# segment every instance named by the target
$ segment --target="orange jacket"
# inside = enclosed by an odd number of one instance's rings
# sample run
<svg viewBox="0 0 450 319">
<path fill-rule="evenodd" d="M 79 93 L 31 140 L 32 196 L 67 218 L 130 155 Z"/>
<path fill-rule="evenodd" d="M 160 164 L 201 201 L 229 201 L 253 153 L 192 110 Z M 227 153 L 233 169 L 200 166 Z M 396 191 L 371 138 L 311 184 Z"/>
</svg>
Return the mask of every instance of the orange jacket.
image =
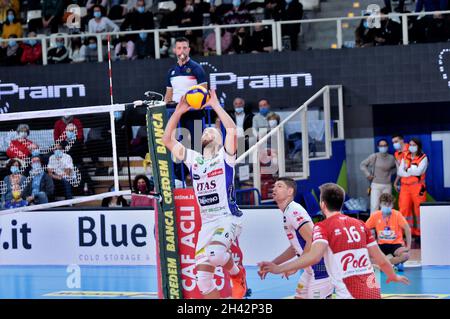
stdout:
<svg viewBox="0 0 450 319">
<path fill-rule="evenodd" d="M 397 162 L 400 163 L 404 156 L 408 154 L 409 152 L 409 144 L 407 143 L 405 143 L 402 150 L 400 151 L 395 151 L 394 156 Z"/>
<path fill-rule="evenodd" d="M 426 158 L 426 154 L 423 154 L 419 157 L 416 156 L 414 159 L 411 159 L 411 153 L 408 152 L 406 155 L 404 155 L 403 159 L 405 163 L 405 171 L 409 168 L 413 165 L 414 165 L 418 166 L 423 159 Z M 420 176 L 416 176 L 402 177 L 401 179 L 401 183 L 404 184 L 414 184 L 419 182 L 424 184 L 426 175 L 425 172 Z"/>
</svg>

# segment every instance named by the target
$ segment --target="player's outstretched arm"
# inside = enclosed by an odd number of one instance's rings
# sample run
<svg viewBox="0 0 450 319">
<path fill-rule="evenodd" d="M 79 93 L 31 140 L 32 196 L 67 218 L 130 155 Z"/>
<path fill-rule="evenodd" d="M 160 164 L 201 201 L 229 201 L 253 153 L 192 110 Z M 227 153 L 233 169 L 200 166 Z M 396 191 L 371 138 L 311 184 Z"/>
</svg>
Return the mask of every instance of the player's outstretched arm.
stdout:
<svg viewBox="0 0 450 319">
<path fill-rule="evenodd" d="M 290 260 L 296 256 L 296 252 L 294 248 L 290 245 L 286 250 L 274 259 L 272 261 L 275 265 L 279 265 Z M 267 274 L 268 273 L 261 270 L 263 269 L 259 269 L 258 272 L 259 275 L 262 280 L 264 280 Z M 260 262 L 263 263 L 265 262 Z"/>
<path fill-rule="evenodd" d="M 277 265 L 271 262 L 263 262 L 258 264 L 262 272 L 268 272 L 276 274 L 293 272 L 291 271 L 302 269 L 307 267 L 318 263 L 321 259 L 325 253 L 328 246 L 327 244 L 320 242 L 316 242 L 311 247 L 310 251 L 304 254 L 299 258 L 287 263 L 281 265 Z"/>
<path fill-rule="evenodd" d="M 175 131 L 180 120 L 181 116 L 189 110 L 189 106 L 186 102 L 184 96 L 183 96 L 180 101 L 175 110 L 175 111 L 170 118 L 165 129 L 164 136 L 163 134 L 162 140 L 165 145 L 172 153 L 180 161 L 184 160 L 186 149 L 181 143 L 176 140 L 175 135 Z"/>
<path fill-rule="evenodd" d="M 221 106 L 216 94 L 215 90 L 210 90 L 210 99 L 208 103 L 213 109 L 216 113 L 224 126 L 226 131 L 225 144 L 224 143 L 225 149 L 230 155 L 236 154 L 237 150 L 237 128 L 235 123 L 226 111 Z"/>
<path fill-rule="evenodd" d="M 380 249 L 378 245 L 371 245 L 368 249 L 370 257 L 380 268 L 386 275 L 387 277 L 386 283 L 393 282 L 400 282 L 404 284 L 409 284 L 409 281 L 407 277 L 397 275 L 394 271 L 392 266 L 390 262 Z"/>
</svg>

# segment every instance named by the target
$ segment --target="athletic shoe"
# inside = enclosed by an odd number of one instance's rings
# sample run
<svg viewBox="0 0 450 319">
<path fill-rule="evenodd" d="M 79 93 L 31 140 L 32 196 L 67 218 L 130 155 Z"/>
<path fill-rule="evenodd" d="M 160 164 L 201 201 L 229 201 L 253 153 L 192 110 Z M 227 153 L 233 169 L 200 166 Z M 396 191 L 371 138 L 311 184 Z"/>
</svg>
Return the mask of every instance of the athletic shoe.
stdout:
<svg viewBox="0 0 450 319">
<path fill-rule="evenodd" d="M 246 278 L 246 273 L 245 268 L 239 265 L 239 269 L 240 269 L 239 273 L 233 276 L 234 275 L 229 276 L 231 277 L 232 285 L 232 298 L 235 299 L 243 299 L 247 291 Z"/>
<path fill-rule="evenodd" d="M 396 267 L 399 273 L 400 272 L 404 272 L 404 264 L 402 263 L 400 263 L 396 265 Z"/>
</svg>

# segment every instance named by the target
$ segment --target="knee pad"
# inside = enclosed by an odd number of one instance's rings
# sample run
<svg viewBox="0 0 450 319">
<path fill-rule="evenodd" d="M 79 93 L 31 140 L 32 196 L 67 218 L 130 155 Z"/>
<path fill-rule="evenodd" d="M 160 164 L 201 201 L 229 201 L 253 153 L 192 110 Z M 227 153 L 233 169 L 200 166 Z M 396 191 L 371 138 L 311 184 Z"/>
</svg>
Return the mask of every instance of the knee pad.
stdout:
<svg viewBox="0 0 450 319">
<path fill-rule="evenodd" d="M 210 272 L 202 271 L 197 271 L 196 282 L 197 280 L 197 286 L 202 294 L 205 295 L 211 293 L 216 287 L 214 280 L 214 274 Z"/>
<path fill-rule="evenodd" d="M 214 245 L 208 245 L 206 248 L 206 253 L 208 257 L 208 261 L 214 266 L 224 266 L 228 261 L 230 257 L 230 253 L 228 252 L 226 247 L 222 245 L 218 245 L 212 244 Z"/>
</svg>

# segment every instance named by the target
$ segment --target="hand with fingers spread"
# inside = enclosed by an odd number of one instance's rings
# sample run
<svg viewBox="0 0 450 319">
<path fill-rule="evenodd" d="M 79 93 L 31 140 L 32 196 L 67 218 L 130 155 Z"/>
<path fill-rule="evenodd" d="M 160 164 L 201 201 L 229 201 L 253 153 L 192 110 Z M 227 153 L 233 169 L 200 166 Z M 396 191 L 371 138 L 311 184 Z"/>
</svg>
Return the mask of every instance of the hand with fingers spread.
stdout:
<svg viewBox="0 0 450 319">
<path fill-rule="evenodd" d="M 269 272 L 275 274 L 279 274 L 283 271 L 280 270 L 280 266 L 272 262 L 263 261 L 257 265 L 260 267 L 260 271 L 264 272 L 265 273 Z"/>
<path fill-rule="evenodd" d="M 209 91 L 210 97 L 210 98 L 206 105 L 210 105 L 213 108 L 217 107 L 221 107 L 220 103 L 217 97 L 216 92 L 216 91 L 212 89 Z"/>
<path fill-rule="evenodd" d="M 296 272 L 297 274 L 297 270 L 293 270 L 291 271 L 285 272 L 282 274 L 282 278 L 290 279 L 289 278 L 289 277 L 295 274 Z"/>
<path fill-rule="evenodd" d="M 386 283 L 395 282 L 402 283 L 406 285 L 409 285 L 410 283 L 409 279 L 406 277 L 404 276 L 396 275 L 390 278 L 389 277 L 386 279 Z"/>
</svg>

